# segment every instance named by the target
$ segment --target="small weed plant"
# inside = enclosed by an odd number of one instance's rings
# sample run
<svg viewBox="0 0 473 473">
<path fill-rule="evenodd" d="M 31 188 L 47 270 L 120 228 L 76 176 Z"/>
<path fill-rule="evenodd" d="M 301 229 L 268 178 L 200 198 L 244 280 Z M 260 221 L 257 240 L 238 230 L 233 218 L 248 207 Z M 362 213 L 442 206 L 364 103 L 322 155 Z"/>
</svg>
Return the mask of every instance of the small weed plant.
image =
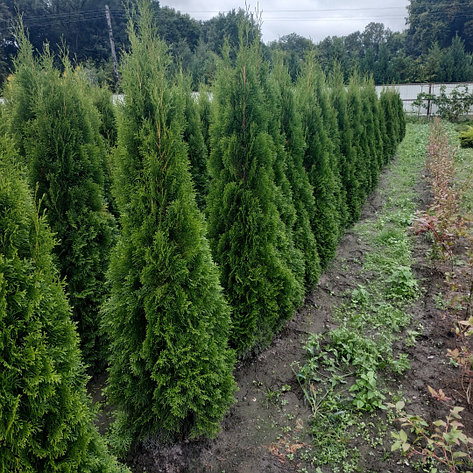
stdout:
<svg viewBox="0 0 473 473">
<path fill-rule="evenodd" d="M 431 465 L 429 472 L 434 473 L 442 471 L 450 473 L 462 472 L 473 473 L 473 438 L 469 437 L 464 433 L 461 415 L 463 408 L 456 406 L 451 408 L 448 415 L 443 419 L 436 420 L 430 425 L 422 416 L 408 414 L 405 409 L 405 404 L 402 400 L 394 404 L 387 404 L 396 411 L 403 428 L 396 432 L 392 432 L 393 442 L 391 451 L 401 451 L 403 455 L 409 458 L 416 456 L 422 458 L 422 463 Z M 440 400 L 448 400 L 442 391 L 437 392 L 429 387 L 432 396 Z M 442 465 L 440 470 L 432 465 Z"/>
</svg>

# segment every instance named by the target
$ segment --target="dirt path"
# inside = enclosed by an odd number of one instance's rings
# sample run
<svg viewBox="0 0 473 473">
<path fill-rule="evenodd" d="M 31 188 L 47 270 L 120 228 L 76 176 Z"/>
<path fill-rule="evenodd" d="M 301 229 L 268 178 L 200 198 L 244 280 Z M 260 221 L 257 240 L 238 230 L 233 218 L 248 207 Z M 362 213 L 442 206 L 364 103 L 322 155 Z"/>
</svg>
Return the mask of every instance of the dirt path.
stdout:
<svg viewBox="0 0 473 473">
<path fill-rule="evenodd" d="M 248 473 L 317 471 L 292 455 L 311 443 L 306 431 L 313 413 L 306 404 L 292 368 L 294 362 L 303 363 L 305 358 L 304 344 L 309 334 L 323 332 L 332 327 L 331 310 L 345 300 L 347 291 L 364 282 L 361 270 L 363 257 L 368 249 L 354 230 L 349 230 L 340 243 L 335 260 L 321 278 L 317 288 L 307 298 L 304 305 L 270 347 L 254 359 L 241 363 L 234 372 L 239 389 L 236 395 L 237 402 L 224 420 L 222 433 L 215 439 L 182 443 L 164 447 L 150 440 L 128 456 L 127 462 L 134 472 L 161 472 L 176 473 L 189 472 Z M 450 325 L 439 317 L 434 298 L 442 285 L 442 275 L 434 270 L 426 256 L 430 245 L 424 237 L 416 237 L 413 251 L 414 269 L 424 293 L 414 307 L 415 324 L 422 323 L 423 333 L 407 351 L 412 361 L 410 370 L 392 384 L 392 390 L 400 388 L 409 400 L 408 411 L 421 413 L 428 420 L 440 419 L 448 410 L 446 405 L 432 401 L 426 386 L 442 387 L 453 403 L 462 404 L 462 395 L 457 390 L 457 374 L 445 357 L 447 347 L 453 347 L 454 341 Z M 360 451 L 365 457 L 360 460 L 361 471 L 386 472 L 416 472 L 406 460 L 389 454 L 389 436 L 378 447 L 371 450 L 360 441 Z M 389 168 L 381 176 L 378 189 L 368 200 L 364 208 L 360 223 L 375 219 L 383 204 L 384 189 L 389 186 L 390 172 Z M 421 175 L 416 190 L 419 209 L 425 207 L 430 198 L 427 186 Z M 464 423 L 473 431 L 473 416 L 471 411 L 465 411 Z M 321 473 L 331 469 L 320 469 Z"/>
</svg>

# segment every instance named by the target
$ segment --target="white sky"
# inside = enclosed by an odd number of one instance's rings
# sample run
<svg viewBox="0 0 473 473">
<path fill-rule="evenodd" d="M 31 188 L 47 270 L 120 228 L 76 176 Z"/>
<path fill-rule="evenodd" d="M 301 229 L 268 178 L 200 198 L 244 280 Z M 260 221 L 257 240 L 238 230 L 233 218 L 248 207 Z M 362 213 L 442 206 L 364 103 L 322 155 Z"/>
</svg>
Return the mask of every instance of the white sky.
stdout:
<svg viewBox="0 0 473 473">
<path fill-rule="evenodd" d="M 263 23 L 262 28 L 264 42 L 272 41 L 293 32 L 311 39 L 316 43 L 328 36 L 336 36 L 346 35 L 356 31 L 362 31 L 369 22 L 380 22 L 394 31 L 400 31 L 405 29 L 406 8 L 410 0 L 359 0 L 355 2 L 348 0 L 302 0 L 289 2 L 282 0 L 251 0 L 247 0 L 250 11 L 254 11 L 257 4 L 262 14 Z M 225 12 L 232 9 L 245 8 L 244 0 L 219 0 L 160 0 L 160 6 L 168 6 L 199 20 L 207 20 L 221 12 Z"/>
</svg>

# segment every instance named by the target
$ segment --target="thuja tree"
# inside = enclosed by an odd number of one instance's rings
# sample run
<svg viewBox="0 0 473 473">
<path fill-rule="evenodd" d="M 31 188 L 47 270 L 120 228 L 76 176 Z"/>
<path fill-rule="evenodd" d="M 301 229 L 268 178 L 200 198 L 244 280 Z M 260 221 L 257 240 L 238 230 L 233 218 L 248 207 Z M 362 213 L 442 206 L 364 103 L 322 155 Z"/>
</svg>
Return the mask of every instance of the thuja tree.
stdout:
<svg viewBox="0 0 473 473">
<path fill-rule="evenodd" d="M 97 368 L 103 363 L 103 342 L 99 332 L 99 308 L 104 298 L 104 280 L 114 228 L 114 219 L 108 211 L 103 195 L 105 148 L 99 132 L 100 122 L 98 113 L 89 96 L 85 79 L 80 72 L 74 72 L 67 58 L 63 58 L 63 74 L 53 67 L 53 58 L 46 50 L 38 60 L 34 59 L 32 49 L 24 34 L 20 32 L 19 39 L 20 51 L 15 63 L 15 72 L 5 92 L 10 130 L 16 141 L 28 170 L 28 178 L 30 186 L 47 211 L 47 219 L 59 242 L 54 250 L 61 275 L 66 281 L 74 318 L 77 322 L 86 361 Z"/>
<path fill-rule="evenodd" d="M 44 216 L 39 217 L 25 179 L 18 169 L 18 158 L 2 137 L 0 145 L 0 265 L 0 356 L 2 363 L 0 374 L 0 471 L 6 473 L 71 473 L 75 472 L 94 473 L 112 473 L 125 472 L 108 453 L 104 442 L 97 432 L 86 388 L 87 378 L 81 358 L 76 330 L 60 276 L 53 264 L 52 252 L 55 243 Z"/>
<path fill-rule="evenodd" d="M 321 270 L 315 237 L 311 227 L 311 221 L 314 217 L 316 210 L 314 196 L 314 192 L 303 164 L 305 147 L 301 117 L 298 111 L 292 81 L 286 66 L 279 59 L 273 68 L 272 76 L 278 96 L 278 113 L 280 132 L 285 144 L 286 157 L 285 161 L 286 167 L 285 171 L 292 190 L 293 201 L 296 214 L 293 229 L 293 236 L 295 245 L 302 253 L 304 258 L 305 278 L 305 284 L 307 288 L 311 288 L 317 283 Z"/>
<path fill-rule="evenodd" d="M 322 267 L 324 269 L 335 254 L 340 232 L 340 215 L 338 209 L 339 188 L 337 178 L 338 168 L 333 168 L 333 144 L 330 140 L 326 126 L 324 122 L 318 92 L 319 82 L 318 74 L 313 61 L 308 60 L 300 77 L 297 84 L 297 103 L 301 114 L 306 147 L 304 155 L 304 165 L 308 174 L 310 183 L 313 187 L 316 209 L 311 224 L 315 237 Z"/>
<path fill-rule="evenodd" d="M 395 135 L 395 119 L 393 105 L 390 96 L 391 92 L 387 89 L 383 89 L 380 95 L 380 107 L 383 118 L 385 124 L 386 134 L 385 145 L 384 149 L 385 161 L 387 161 L 393 157 L 396 148 L 397 142 Z"/>
<path fill-rule="evenodd" d="M 382 159 L 382 148 L 378 149 L 377 132 L 377 127 L 373 108 L 371 102 L 371 94 L 369 85 L 365 80 L 361 85 L 361 94 L 363 122 L 362 148 L 365 160 L 366 160 L 366 167 L 368 187 L 368 191 L 371 192 L 376 186 L 381 165 Z"/>
<path fill-rule="evenodd" d="M 341 184 L 343 188 L 346 197 L 347 211 L 347 225 L 352 224 L 358 219 L 359 205 L 359 184 L 355 176 L 356 152 L 356 148 L 354 144 L 354 130 L 349 118 L 348 101 L 348 95 L 344 85 L 344 77 L 343 72 L 339 64 L 335 64 L 330 76 L 329 82 L 331 103 L 336 113 L 339 133 L 340 159 L 339 163 L 340 167 Z"/>
<path fill-rule="evenodd" d="M 165 43 L 158 39 L 149 2 L 142 1 L 136 23 L 129 25 L 130 52 L 123 56 L 121 75 L 125 101 L 118 111 L 118 141 L 116 191 L 122 231 L 117 245 L 112 254 L 109 272 L 111 295 L 104 307 L 105 328 L 111 339 L 108 395 L 117 410 L 112 439 L 117 449 L 126 450 L 131 443 L 149 435 L 172 437 L 183 435 L 194 437 L 218 432 L 220 421 L 233 401 L 234 382 L 232 377 L 233 353 L 228 347 L 230 313 L 219 285 L 217 269 L 211 257 L 209 245 L 205 235 L 205 221 L 197 206 L 189 168 L 187 147 L 182 137 L 184 122 L 184 98 L 170 85 L 166 73 L 170 62 Z"/>
<path fill-rule="evenodd" d="M 326 81 L 324 73 L 315 60 L 313 60 L 314 66 L 314 74 L 317 103 L 319 104 L 321 111 L 323 123 L 328 137 L 327 147 L 330 165 L 333 172 L 334 180 L 334 192 L 339 220 L 339 235 L 340 237 L 347 225 L 348 213 L 345 190 L 341 183 L 341 162 L 343 159 L 341 152 L 341 142 L 342 138 L 339 131 L 336 111 L 330 101 L 330 93 Z"/>
<path fill-rule="evenodd" d="M 353 210 L 353 219 L 357 221 L 361 213 L 361 209 L 368 194 L 369 182 L 369 169 L 366 155 L 365 154 L 366 132 L 363 125 L 364 120 L 359 78 L 355 75 L 350 78 L 347 94 L 348 108 L 348 116 L 353 135 L 353 146 L 354 176 L 357 192 L 353 195 L 353 199 L 350 203 L 350 206 Z"/>
<path fill-rule="evenodd" d="M 406 124 L 402 101 L 398 93 L 391 89 L 384 89 L 381 94 L 380 99 L 380 107 L 385 121 L 387 140 L 387 144 L 385 152 L 388 157 L 388 159 L 394 156 L 397 146 L 402 140 L 405 134 Z"/>
<path fill-rule="evenodd" d="M 206 198 L 208 191 L 208 186 L 209 178 L 207 162 L 208 158 L 208 154 L 204 139 L 197 101 L 193 96 L 191 92 L 190 79 L 181 74 L 178 81 L 179 87 L 178 93 L 184 98 L 184 122 L 183 137 L 188 147 L 188 152 L 190 163 L 190 170 L 195 189 L 197 203 L 200 209 L 204 211 Z"/>
<path fill-rule="evenodd" d="M 98 124 L 100 133 L 102 137 L 105 148 L 104 153 L 106 158 L 103 160 L 104 172 L 104 197 L 110 212 L 117 218 L 118 212 L 112 193 L 113 171 L 113 152 L 115 148 L 117 139 L 117 134 L 116 115 L 112 92 L 107 87 L 100 87 L 93 85 L 89 86 L 87 83 L 87 92 L 92 99 L 93 104 L 99 112 L 100 123 Z"/>
<path fill-rule="evenodd" d="M 211 181 L 208 199 L 209 233 L 214 256 L 221 269 L 221 279 L 233 309 L 231 342 L 240 356 L 269 344 L 274 333 L 284 321 L 291 317 L 300 299 L 299 285 L 288 264 L 288 255 L 282 253 L 278 245 L 280 238 L 278 234 L 284 227 L 276 202 L 280 191 L 274 180 L 275 143 L 269 133 L 269 115 L 274 112 L 268 107 L 261 82 L 261 59 L 257 42 L 249 46 L 242 33 L 234 68 L 230 64 L 228 55 L 219 69 L 213 97 L 214 112 L 211 127 L 211 146 L 210 165 Z"/>
<path fill-rule="evenodd" d="M 298 286 L 295 288 L 298 294 L 297 298 L 302 302 L 305 282 L 305 258 L 302 249 L 295 243 L 294 232 L 297 219 L 297 214 L 292 186 L 287 174 L 289 157 L 286 147 L 286 140 L 281 128 L 281 110 L 279 86 L 276 79 L 270 76 L 267 62 L 261 62 L 258 69 L 259 78 L 267 109 L 271 111 L 268 117 L 268 132 L 272 139 L 274 147 L 275 158 L 273 162 L 274 181 L 278 191 L 274 195 L 276 207 L 283 225 L 277 235 L 278 239 L 277 247 L 286 260 L 289 267 L 296 279 Z"/>
<path fill-rule="evenodd" d="M 208 86 L 201 84 L 199 88 L 198 101 L 197 101 L 202 133 L 207 151 L 208 155 L 210 152 L 210 140 L 209 133 L 211 118 L 211 92 Z"/>
<path fill-rule="evenodd" d="M 366 95 L 372 111 L 374 124 L 375 137 L 376 159 L 378 167 L 376 181 L 377 182 L 379 174 L 384 164 L 384 143 L 386 139 L 386 134 L 385 125 L 381 111 L 380 104 L 373 79 L 369 78 L 366 82 Z"/>
<path fill-rule="evenodd" d="M 398 143 L 400 143 L 404 138 L 406 134 L 406 115 L 404 111 L 404 107 L 403 102 L 399 93 L 397 91 L 395 94 L 395 101 L 399 123 L 399 128 Z"/>
</svg>

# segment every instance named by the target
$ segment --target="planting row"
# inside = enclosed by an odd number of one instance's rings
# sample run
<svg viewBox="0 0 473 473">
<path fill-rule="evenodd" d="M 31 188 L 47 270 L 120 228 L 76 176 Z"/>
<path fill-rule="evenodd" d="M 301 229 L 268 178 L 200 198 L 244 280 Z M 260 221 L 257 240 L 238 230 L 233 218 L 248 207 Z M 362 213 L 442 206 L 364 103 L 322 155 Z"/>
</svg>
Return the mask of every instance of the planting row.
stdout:
<svg viewBox="0 0 473 473">
<path fill-rule="evenodd" d="M 193 100 L 186 77 L 170 75 L 167 48 L 157 37 L 149 3 L 142 2 L 139 14 L 129 26 L 130 50 L 121 57 L 121 84 L 126 98 L 115 110 L 107 93 L 91 86 L 80 69 L 74 70 L 65 55 L 59 71 L 47 49 L 37 58 L 23 31 L 18 31 L 19 54 L 3 95 L 0 189 L 0 297 L 2 378 L 0 395 L 2 468 L 6 471 L 113 471 L 119 469 L 95 431 L 85 390 L 86 377 L 78 346 L 92 373 L 109 368 L 107 396 L 116 413 L 108 439 L 116 451 L 123 454 L 135 442 L 154 434 L 162 439 L 217 434 L 221 420 L 233 402 L 234 382 L 232 374 L 235 359 L 247 357 L 270 344 L 273 336 L 293 314 L 330 260 L 345 229 L 358 219 L 364 199 L 375 188 L 381 167 L 392 157 L 406 130 L 401 102 L 397 94 L 386 90 L 378 100 L 372 81 L 353 76 L 346 88 L 339 67 L 326 79 L 311 55 L 295 85 L 282 62 L 270 69 L 261 56 L 258 40 L 250 43 L 243 27 L 238 51 L 225 49 L 214 88 Z"/>
</svg>

